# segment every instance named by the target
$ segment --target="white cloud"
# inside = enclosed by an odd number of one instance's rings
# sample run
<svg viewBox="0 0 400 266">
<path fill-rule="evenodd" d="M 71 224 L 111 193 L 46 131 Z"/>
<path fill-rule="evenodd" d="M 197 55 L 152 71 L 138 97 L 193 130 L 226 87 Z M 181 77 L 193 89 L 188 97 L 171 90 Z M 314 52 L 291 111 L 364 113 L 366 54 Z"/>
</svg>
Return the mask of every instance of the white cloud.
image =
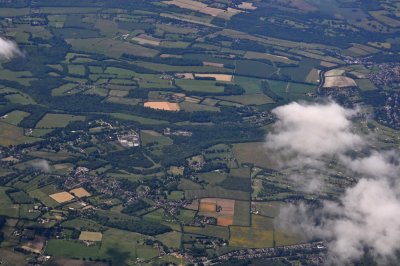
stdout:
<svg viewBox="0 0 400 266">
<path fill-rule="evenodd" d="M 385 151 L 383 152 L 373 151 L 370 155 L 366 157 L 358 158 L 351 159 L 346 156 L 341 156 L 341 161 L 347 164 L 350 169 L 358 173 L 371 177 L 388 177 L 397 178 L 400 172 L 399 161 L 398 163 L 399 155 L 394 151 Z"/>
<path fill-rule="evenodd" d="M 350 119 L 358 113 L 354 110 L 346 109 L 334 102 L 314 104 L 300 103 L 294 102 L 274 109 L 273 112 L 277 118 L 277 121 L 274 125 L 273 132 L 267 135 L 265 146 L 269 154 L 273 154 L 289 179 L 291 179 L 299 190 L 312 193 L 321 192 L 324 190 L 324 183 L 323 176 L 333 171 L 323 166 L 327 163 L 326 162 L 339 155 L 344 155 L 346 151 L 362 148 L 365 144 L 363 138 L 352 132 L 352 124 Z"/>
<path fill-rule="evenodd" d="M 357 113 L 353 110 L 346 109 L 333 102 L 325 104 L 308 104 L 295 102 L 277 108 L 272 111 L 278 119 L 274 128 L 276 132 L 268 135 L 266 145 L 268 149 L 276 150 L 285 153 L 291 152 L 305 156 L 318 158 L 320 156 L 342 153 L 349 149 L 357 148 L 364 143 L 361 137 L 351 132 L 351 123 L 349 119 Z"/>
<path fill-rule="evenodd" d="M 341 107 L 335 103 L 330 102 L 325 104 L 306 104 L 292 103 L 278 108 L 273 111 L 278 120 L 275 125 L 273 133 L 267 136 L 266 148 L 275 152 L 273 156 L 284 158 L 281 171 L 290 168 L 288 173 L 292 178 L 311 190 L 322 190 L 326 185 L 324 181 L 324 172 L 336 171 L 327 166 L 331 158 L 336 158 L 344 168 L 340 171 L 351 173 L 358 182 L 354 186 L 347 188 L 345 192 L 336 202 L 324 201 L 320 206 L 309 206 L 304 204 L 292 205 L 282 209 L 277 221 L 277 226 L 295 228 L 301 231 L 310 239 L 324 239 L 329 241 L 329 259 L 333 265 L 343 265 L 360 258 L 366 249 L 381 263 L 393 257 L 400 246 L 400 179 L 399 155 L 397 151 L 378 151 L 368 148 L 367 141 L 361 136 L 353 132 L 351 119 L 356 112 Z M 356 152 L 351 157 L 345 154 L 351 151 L 360 150 L 365 147 L 370 150 L 369 155 L 362 155 Z"/>
<path fill-rule="evenodd" d="M 22 56 L 23 54 L 18 47 L 16 43 L 10 40 L 0 37 L 0 58 L 4 59 L 9 60 L 13 58 L 18 56 Z"/>
<path fill-rule="evenodd" d="M 330 251 L 334 257 L 338 257 L 343 261 L 350 261 L 359 258 L 363 253 L 365 247 L 369 248 L 373 255 L 378 259 L 384 259 L 388 257 L 393 256 L 400 243 L 400 221 L 399 217 L 400 209 L 400 186 L 392 184 L 387 179 L 367 179 L 363 178 L 353 187 L 348 189 L 342 199 L 340 205 L 334 205 L 330 207 L 326 207 L 327 214 L 337 213 L 341 215 L 335 219 L 329 219 L 326 223 L 324 230 L 332 231 L 332 236 L 333 240 L 330 244 Z"/>
<path fill-rule="evenodd" d="M 51 171 L 51 168 L 49 164 L 46 160 L 39 160 L 31 163 L 32 167 L 33 167 L 39 170 L 47 173 Z"/>
<path fill-rule="evenodd" d="M 290 205 L 282 209 L 277 221 L 277 226 L 285 228 L 295 228 L 305 234 L 309 240 L 316 238 L 328 240 L 329 258 L 335 265 L 342 265 L 358 259 L 363 255 L 366 247 L 378 261 L 383 262 L 392 258 L 399 249 L 400 239 L 400 221 L 399 217 L 400 209 L 400 185 L 391 183 L 385 179 L 379 180 L 362 178 L 354 187 L 348 188 L 342 198 L 337 202 L 325 201 L 322 206 L 316 207 L 308 206 L 304 204 Z"/>
</svg>

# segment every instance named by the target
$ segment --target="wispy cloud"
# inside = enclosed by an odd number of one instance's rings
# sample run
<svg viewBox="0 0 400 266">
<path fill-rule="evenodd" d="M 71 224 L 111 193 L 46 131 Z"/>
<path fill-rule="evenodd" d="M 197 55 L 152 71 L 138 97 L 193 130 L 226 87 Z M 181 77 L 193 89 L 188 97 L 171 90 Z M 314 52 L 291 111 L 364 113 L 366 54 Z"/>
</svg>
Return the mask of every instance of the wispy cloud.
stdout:
<svg viewBox="0 0 400 266">
<path fill-rule="evenodd" d="M 38 160 L 31 163 L 31 165 L 32 167 L 37 169 L 43 172 L 46 172 L 47 173 L 51 171 L 51 168 L 49 164 L 46 160 Z"/>
<path fill-rule="evenodd" d="M 10 40 L 0 37 L 0 58 L 4 59 L 9 60 L 15 57 L 19 56 L 23 56 L 23 54 L 19 48 L 18 47 L 16 43 Z"/>
<path fill-rule="evenodd" d="M 285 174 L 296 183 L 296 187 L 306 192 L 318 192 L 323 190 L 324 184 L 322 176 L 327 176 L 329 173 L 334 174 L 332 170 L 325 167 L 326 162 L 333 159 L 339 155 L 344 155 L 346 151 L 364 147 L 366 143 L 364 139 L 352 131 L 352 126 L 351 119 L 358 113 L 354 110 L 346 109 L 333 102 L 329 102 L 321 104 L 311 104 L 294 102 L 287 105 L 279 107 L 273 110 L 277 120 L 271 133 L 267 135 L 265 146 L 268 151 L 273 154 L 281 168 L 285 170 Z"/>
<path fill-rule="evenodd" d="M 368 142 L 364 137 L 353 132 L 351 119 L 357 111 L 346 109 L 333 102 L 322 104 L 316 104 L 292 103 L 278 108 L 273 111 L 278 120 L 275 125 L 274 132 L 267 136 L 266 148 L 273 151 L 280 159 L 282 167 L 290 167 L 293 171 L 289 173 L 293 179 L 298 179 L 307 187 L 319 191 L 325 184 L 322 173 L 332 171 L 328 166 L 328 161 L 334 157 L 343 167 L 342 171 L 351 173 L 353 178 L 358 180 L 354 186 L 347 188 L 343 195 L 336 201 L 325 201 L 317 206 L 310 206 L 305 204 L 291 205 L 281 211 L 277 225 L 287 227 L 296 228 L 306 234 L 309 239 L 321 238 L 329 241 L 329 260 L 336 265 L 347 263 L 360 258 L 366 249 L 378 260 L 382 262 L 393 257 L 400 244 L 400 184 L 398 180 L 400 171 L 398 151 L 379 151 L 368 148 Z M 369 153 L 353 153 L 366 147 Z M 347 156 L 349 152 L 353 152 L 352 156 Z"/>
</svg>

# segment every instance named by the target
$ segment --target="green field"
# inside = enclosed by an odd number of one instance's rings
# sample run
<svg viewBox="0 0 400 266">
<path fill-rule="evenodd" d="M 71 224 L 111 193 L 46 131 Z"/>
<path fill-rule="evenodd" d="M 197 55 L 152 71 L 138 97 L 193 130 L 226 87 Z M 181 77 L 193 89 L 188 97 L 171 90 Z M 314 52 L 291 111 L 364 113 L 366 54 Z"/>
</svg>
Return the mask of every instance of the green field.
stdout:
<svg viewBox="0 0 400 266">
<path fill-rule="evenodd" d="M 238 103 L 245 105 L 261 105 L 274 103 L 273 99 L 272 99 L 264 94 L 258 93 L 256 94 L 248 94 L 237 96 L 220 96 L 217 98 L 227 101 Z"/>
<path fill-rule="evenodd" d="M 220 93 L 224 91 L 224 87 L 222 86 L 216 86 L 216 82 L 215 81 L 203 80 L 186 80 L 182 79 L 176 81 L 176 84 L 184 90 L 190 92 L 199 92 L 211 94 L 216 93 Z"/>
<path fill-rule="evenodd" d="M 155 238 L 160 241 L 165 245 L 171 248 L 180 248 L 181 238 L 181 233 L 173 231 L 171 232 L 160 235 L 159 235 Z"/>
<path fill-rule="evenodd" d="M 22 111 L 16 110 L 6 114 L 7 117 L 1 120 L 3 121 L 3 122 L 12 124 L 13 125 L 17 126 L 22 120 L 30 115 L 30 113 Z"/>
<path fill-rule="evenodd" d="M 19 216 L 19 207 L 18 205 L 14 205 L 9 197 L 7 196 L 6 191 L 6 190 L 10 188 L 4 187 L 0 187 L 0 215 L 2 215 L 8 217 L 13 217 L 15 218 Z"/>
<path fill-rule="evenodd" d="M 240 201 L 236 200 L 235 202 L 234 213 L 234 225 L 241 226 L 250 226 L 251 222 L 250 211 L 250 202 L 246 201 Z"/>
<path fill-rule="evenodd" d="M 111 259 L 116 265 L 120 265 L 130 260 L 134 260 L 137 258 L 147 259 L 155 257 L 158 253 L 157 250 L 149 246 L 137 244 L 147 238 L 139 234 L 113 229 L 108 229 L 103 234 L 103 238 L 101 242 L 101 245 L 97 244 L 93 246 L 85 246 L 82 242 L 75 240 L 50 240 L 46 249 L 46 254 L 64 258 L 74 258 Z M 165 235 L 163 239 L 168 239 Z"/>
<path fill-rule="evenodd" d="M 22 93 L 17 92 L 19 93 L 12 94 L 8 94 L 10 95 L 5 96 L 6 99 L 12 103 L 25 105 L 34 104 L 36 103 L 30 96 Z"/>
<path fill-rule="evenodd" d="M 70 65 L 72 64 L 68 65 L 68 70 L 69 74 L 74 75 L 80 76 L 84 76 L 86 71 L 84 66 L 80 65 Z"/>
<path fill-rule="evenodd" d="M 0 145 L 3 146 L 16 145 L 26 143 L 31 143 L 40 140 L 39 138 L 25 136 L 23 128 L 18 127 L 14 125 L 10 124 L 0 121 Z"/>
<path fill-rule="evenodd" d="M 82 121 L 86 118 L 83 116 L 78 116 L 66 114 L 46 114 L 38 123 L 35 128 L 51 128 L 66 127 L 70 122 L 77 121 Z"/>
<path fill-rule="evenodd" d="M 233 190 L 225 189 L 221 187 L 217 186 L 210 186 L 205 189 L 200 189 L 186 190 L 185 193 L 185 198 L 190 199 L 200 198 L 217 197 L 229 199 L 246 200 L 248 200 L 250 197 L 249 193 L 245 191 Z"/>
<path fill-rule="evenodd" d="M 77 84 L 73 83 L 69 83 L 53 89 L 51 93 L 52 93 L 52 96 L 60 96 L 74 94 L 78 92 L 79 92 L 79 90 L 75 90 L 73 89 L 77 87 Z"/>
<path fill-rule="evenodd" d="M 229 229 L 226 227 L 207 225 L 203 228 L 204 227 L 185 226 L 184 228 L 184 232 L 186 233 L 202 235 L 208 236 L 219 237 L 217 238 L 228 239 L 229 237 Z"/>
<path fill-rule="evenodd" d="M 157 120 L 133 115 L 121 113 L 111 113 L 110 116 L 117 119 L 134 121 L 143 124 L 150 124 L 148 125 L 155 124 L 165 124 L 166 122 L 161 120 Z"/>
<path fill-rule="evenodd" d="M 239 143 L 233 145 L 233 152 L 235 157 L 239 162 L 241 164 L 247 163 L 251 163 L 257 166 L 265 168 L 273 169 L 277 167 L 276 161 L 274 163 L 273 157 L 268 155 L 263 147 L 264 143 Z"/>
</svg>

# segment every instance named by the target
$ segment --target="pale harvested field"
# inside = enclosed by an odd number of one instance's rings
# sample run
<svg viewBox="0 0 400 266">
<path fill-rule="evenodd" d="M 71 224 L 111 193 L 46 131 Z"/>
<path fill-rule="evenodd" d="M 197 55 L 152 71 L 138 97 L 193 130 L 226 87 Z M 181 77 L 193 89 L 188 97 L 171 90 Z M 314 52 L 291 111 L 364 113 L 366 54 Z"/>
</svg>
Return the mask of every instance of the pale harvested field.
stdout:
<svg viewBox="0 0 400 266">
<path fill-rule="evenodd" d="M 299 63 L 295 61 L 288 58 L 284 56 L 275 55 L 266 53 L 262 53 L 258 52 L 249 51 L 245 53 L 244 57 L 250 59 L 260 59 L 260 58 L 276 62 L 279 62 L 287 64 L 297 64 Z"/>
<path fill-rule="evenodd" d="M 92 196 L 91 195 L 91 194 L 83 188 L 81 187 L 74 189 L 69 192 L 79 198 L 86 197 Z"/>
<path fill-rule="evenodd" d="M 220 63 L 209 62 L 207 61 L 203 61 L 203 65 L 206 66 L 210 66 L 214 67 L 223 68 L 224 66 L 224 64 Z"/>
<path fill-rule="evenodd" d="M 39 254 L 41 253 L 45 245 L 45 243 L 46 239 L 44 237 L 40 237 L 36 236 L 34 239 L 34 240 L 28 242 L 23 245 L 22 246 L 23 249 L 27 251 Z"/>
<path fill-rule="evenodd" d="M 174 96 L 181 98 L 185 97 L 185 93 L 174 93 Z"/>
<path fill-rule="evenodd" d="M 167 54 L 162 54 L 158 57 L 163 58 L 182 58 L 182 56 L 181 55 Z"/>
<path fill-rule="evenodd" d="M 69 170 L 73 168 L 73 165 L 71 164 L 66 163 L 68 164 L 56 164 L 52 165 L 55 170 Z"/>
<path fill-rule="evenodd" d="M 332 69 L 334 70 L 330 70 L 325 73 L 325 77 L 340 76 L 344 74 L 345 72 L 344 70 L 338 69 Z"/>
<path fill-rule="evenodd" d="M 146 107 L 159 110 L 172 111 L 179 111 L 180 109 L 180 108 L 179 104 L 175 103 L 167 102 L 146 102 L 145 104 L 144 102 L 144 107 Z"/>
<path fill-rule="evenodd" d="M 321 61 L 320 65 L 324 67 L 334 67 L 338 65 L 330 62 L 325 61 Z"/>
<path fill-rule="evenodd" d="M 79 240 L 84 241 L 93 241 L 91 242 L 97 241 L 101 241 L 102 239 L 102 233 L 100 232 L 94 232 L 86 231 L 82 231 L 79 237 Z"/>
<path fill-rule="evenodd" d="M 184 169 L 184 167 L 171 166 L 169 170 L 170 173 L 175 176 L 179 176 L 179 175 L 183 176 L 184 172 L 185 167 Z"/>
<path fill-rule="evenodd" d="M 74 197 L 74 196 L 67 192 L 61 192 L 57 193 L 49 195 L 49 197 L 50 197 L 59 203 L 62 203 L 67 202 L 75 198 Z"/>
<path fill-rule="evenodd" d="M 159 137 L 163 135 L 162 134 L 156 131 L 152 130 L 141 130 L 141 133 L 144 133 L 155 137 Z"/>
<path fill-rule="evenodd" d="M 199 103 L 200 101 L 201 100 L 193 97 L 185 97 L 185 101 L 191 103 Z"/>
<path fill-rule="evenodd" d="M 110 90 L 109 92 L 109 96 L 114 97 L 124 97 L 128 95 L 129 93 L 129 91 L 123 90 Z"/>
<path fill-rule="evenodd" d="M 313 68 L 309 73 L 306 78 L 306 82 L 313 83 L 317 83 L 319 82 L 319 78 L 320 70 Z"/>
<path fill-rule="evenodd" d="M 332 77 L 327 77 L 325 78 L 325 82 L 323 87 L 327 88 L 334 87 L 343 88 L 348 87 L 352 87 L 357 86 L 355 81 L 353 79 L 343 76 L 336 76 Z"/>
<path fill-rule="evenodd" d="M 156 46 L 160 45 L 161 41 L 155 38 L 145 35 L 139 35 L 141 36 L 133 37 L 132 40 L 142 45 L 145 44 L 153 45 Z"/>
<path fill-rule="evenodd" d="M 12 156 L 8 156 L 10 157 L 2 158 L 0 161 L 6 162 L 10 162 L 14 163 L 19 162 L 19 159 L 16 158 Z"/>
<path fill-rule="evenodd" d="M 368 42 L 368 45 L 375 46 L 373 47 L 381 48 L 390 49 L 391 47 L 391 43 L 389 42 Z"/>
<path fill-rule="evenodd" d="M 233 78 L 233 75 L 225 74 L 195 74 L 194 73 L 195 77 L 206 78 L 214 78 L 218 81 L 220 81 L 231 82 Z"/>
<path fill-rule="evenodd" d="M 244 12 L 241 10 L 228 7 L 227 10 L 220 14 L 219 17 L 225 19 L 229 20 L 231 17 L 235 15 Z"/>
<path fill-rule="evenodd" d="M 249 10 L 255 10 L 258 8 L 252 4 L 254 3 L 248 2 L 243 2 L 239 5 L 238 6 L 239 8 Z"/>
<path fill-rule="evenodd" d="M 179 78 L 188 79 L 194 80 L 193 79 L 195 78 L 193 74 L 194 73 L 176 73 L 175 76 Z"/>
<path fill-rule="evenodd" d="M 170 1 L 163 1 L 163 3 L 170 5 L 174 5 L 179 7 L 196 11 L 213 16 L 217 16 L 225 12 L 224 10 L 216 8 L 208 7 L 206 4 L 199 2 L 191 0 L 174 0 Z"/>
</svg>

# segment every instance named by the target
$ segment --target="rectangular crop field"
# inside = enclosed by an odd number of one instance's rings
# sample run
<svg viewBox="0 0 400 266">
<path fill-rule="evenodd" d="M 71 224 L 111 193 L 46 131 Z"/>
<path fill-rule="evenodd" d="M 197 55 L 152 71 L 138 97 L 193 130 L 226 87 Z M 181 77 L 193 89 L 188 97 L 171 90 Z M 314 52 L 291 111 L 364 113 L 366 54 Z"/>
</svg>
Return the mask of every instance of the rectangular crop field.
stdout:
<svg viewBox="0 0 400 266">
<path fill-rule="evenodd" d="M 36 126 L 36 128 L 49 128 L 66 127 L 70 122 L 77 121 L 82 121 L 86 118 L 83 116 L 78 116 L 66 114 L 49 114 L 51 113 L 47 114 L 40 120 Z"/>
<path fill-rule="evenodd" d="M 230 236 L 229 245 L 233 247 L 250 248 L 264 248 L 273 247 L 273 230 L 264 230 L 257 228 L 252 227 L 230 226 Z"/>
<path fill-rule="evenodd" d="M 49 195 L 49 197 L 50 197 L 59 203 L 62 203 L 67 202 L 73 199 L 75 197 L 70 194 L 71 193 L 65 192 L 61 192 L 57 193 Z"/>
<path fill-rule="evenodd" d="M 79 240 L 84 241 L 89 241 L 98 242 L 102 240 L 102 233 L 100 232 L 83 231 L 80 233 Z"/>
</svg>

